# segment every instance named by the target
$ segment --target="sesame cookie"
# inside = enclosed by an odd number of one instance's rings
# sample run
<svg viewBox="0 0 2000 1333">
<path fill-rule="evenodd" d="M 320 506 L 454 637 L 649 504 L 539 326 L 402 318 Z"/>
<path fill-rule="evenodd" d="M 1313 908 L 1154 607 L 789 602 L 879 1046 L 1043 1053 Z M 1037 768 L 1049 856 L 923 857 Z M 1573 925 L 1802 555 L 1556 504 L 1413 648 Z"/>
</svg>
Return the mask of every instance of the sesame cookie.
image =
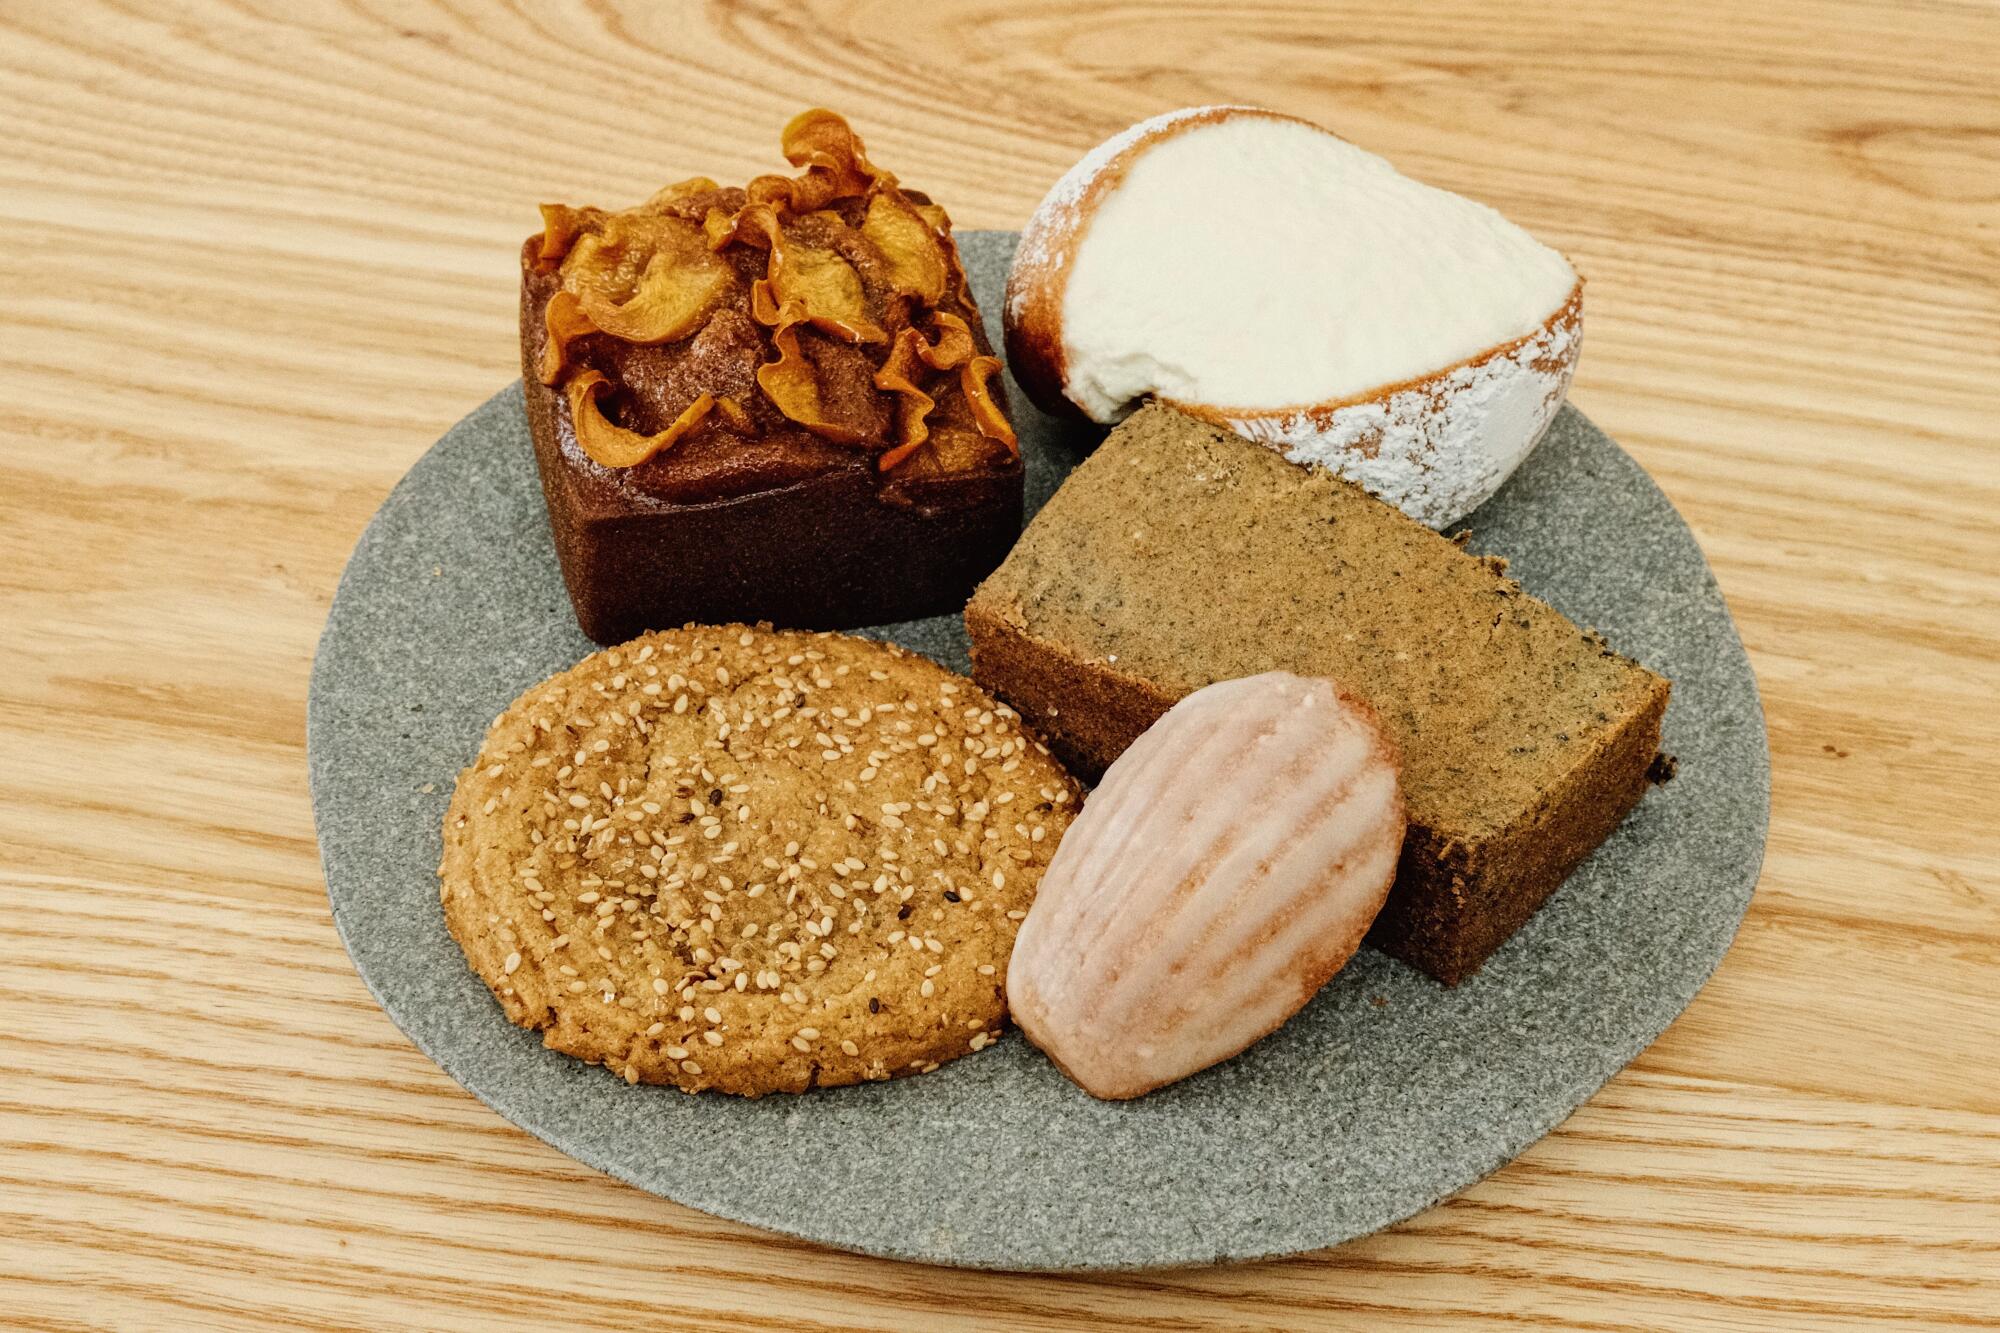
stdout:
<svg viewBox="0 0 2000 1333">
<path fill-rule="evenodd" d="M 662 631 L 598 653 L 529 690 L 493 722 L 475 763 L 461 774 L 443 828 L 442 899 L 448 926 L 514 1023 L 542 1031 L 547 1046 L 609 1067 L 627 1079 L 756 1096 L 923 1072 L 994 1041 L 1005 1016 L 1004 976 L 1018 925 L 1079 800 L 1078 788 L 1014 714 L 970 682 L 891 644 L 738 625 Z"/>
</svg>

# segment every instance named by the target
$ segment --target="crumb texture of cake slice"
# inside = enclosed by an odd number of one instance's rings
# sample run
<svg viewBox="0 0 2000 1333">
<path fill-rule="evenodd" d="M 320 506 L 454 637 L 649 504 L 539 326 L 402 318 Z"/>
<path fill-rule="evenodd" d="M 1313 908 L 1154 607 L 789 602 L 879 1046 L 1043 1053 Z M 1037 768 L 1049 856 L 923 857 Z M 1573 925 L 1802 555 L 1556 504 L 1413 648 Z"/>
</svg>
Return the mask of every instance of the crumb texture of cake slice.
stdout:
<svg viewBox="0 0 2000 1333">
<path fill-rule="evenodd" d="M 1278 670 L 1333 679 L 1371 705 L 1402 752 L 1410 828 L 1395 886 L 1370 941 L 1451 984 L 1471 974 L 1623 819 L 1647 788 L 1670 686 L 1508 579 L 1500 561 L 1473 555 L 1339 478 L 1300 471 L 1271 452 L 1162 405 L 1136 413 L 1083 463 L 1036 518 L 1003 565 L 980 586 L 966 610 L 975 679 L 1014 704 L 1078 771 L 1097 775 L 1177 700 L 1210 683 Z"/>
</svg>

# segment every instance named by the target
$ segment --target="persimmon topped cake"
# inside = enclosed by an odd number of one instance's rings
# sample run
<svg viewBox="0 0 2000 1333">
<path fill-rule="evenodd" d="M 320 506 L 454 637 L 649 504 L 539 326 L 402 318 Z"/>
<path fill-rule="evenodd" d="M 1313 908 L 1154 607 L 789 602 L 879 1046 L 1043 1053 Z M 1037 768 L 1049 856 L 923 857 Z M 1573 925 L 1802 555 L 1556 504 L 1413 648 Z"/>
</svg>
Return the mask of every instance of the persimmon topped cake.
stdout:
<svg viewBox="0 0 2000 1333">
<path fill-rule="evenodd" d="M 1156 403 L 1131 416 L 1073 473 L 966 608 L 975 680 L 1014 705 L 1060 755 L 1086 774 L 1100 773 L 1178 700 L 1211 683 L 1275 671 L 1330 678 L 1371 707 L 1400 753 L 1409 824 L 1395 883 L 1369 939 L 1451 984 L 1471 974 L 1620 822 L 1647 789 L 1670 685 L 1507 579 L 1500 561 L 1473 555 L 1345 480 L 1300 469 L 1245 439 Z"/>
<path fill-rule="evenodd" d="M 858 138 L 837 114 L 813 109 L 785 126 L 782 150 L 801 174 L 760 176 L 741 189 L 694 177 L 624 211 L 544 205 L 544 230 L 523 244 L 521 328 L 527 410 L 560 564 L 582 629 L 601 643 L 688 621 L 760 620 L 819 629 L 864 625 L 956 610 L 974 583 L 997 564 L 1019 529 L 1023 474 L 998 372 L 943 209 L 870 162 Z"/>
</svg>

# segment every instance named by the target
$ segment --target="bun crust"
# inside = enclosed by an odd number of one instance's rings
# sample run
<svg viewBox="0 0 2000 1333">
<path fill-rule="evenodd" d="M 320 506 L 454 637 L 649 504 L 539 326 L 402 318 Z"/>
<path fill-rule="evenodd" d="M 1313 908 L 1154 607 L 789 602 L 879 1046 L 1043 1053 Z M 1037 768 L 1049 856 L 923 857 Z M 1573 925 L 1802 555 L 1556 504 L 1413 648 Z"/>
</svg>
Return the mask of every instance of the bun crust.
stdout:
<svg viewBox="0 0 2000 1333">
<path fill-rule="evenodd" d="M 1138 123 L 1104 141 L 1076 163 L 1047 193 L 1023 229 L 1006 290 L 1003 317 L 1005 346 L 1011 372 L 1037 406 L 1050 415 L 1079 422 L 1090 418 L 1067 393 L 1061 316 L 1069 273 L 1078 247 L 1087 232 L 1099 201 L 1117 187 L 1134 161 L 1158 141 L 1196 127 L 1240 115 L 1309 124 L 1301 119 L 1262 108 L 1233 105 L 1212 105 L 1169 112 Z"/>
</svg>

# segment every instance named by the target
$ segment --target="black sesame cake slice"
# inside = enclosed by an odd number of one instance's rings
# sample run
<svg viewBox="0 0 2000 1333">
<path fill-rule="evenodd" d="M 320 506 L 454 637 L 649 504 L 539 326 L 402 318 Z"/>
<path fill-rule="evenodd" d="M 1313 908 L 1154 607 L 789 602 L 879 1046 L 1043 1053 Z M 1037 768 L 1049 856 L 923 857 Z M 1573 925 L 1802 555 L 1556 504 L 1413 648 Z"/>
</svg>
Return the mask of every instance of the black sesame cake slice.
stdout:
<svg viewBox="0 0 2000 1333">
<path fill-rule="evenodd" d="M 1452 984 L 1473 973 L 1641 799 L 1657 749 L 1670 685 L 1522 590 L 1498 561 L 1475 556 L 1343 480 L 1301 471 L 1273 453 L 1158 404 L 1130 417 L 1063 485 L 966 609 L 975 679 L 1011 703 L 1081 772 L 1098 774 L 1174 702 L 1208 683 L 1279 670 L 1332 678 L 1370 703 L 1402 750 L 1410 829 L 1396 884 L 1370 940 Z"/>
</svg>

